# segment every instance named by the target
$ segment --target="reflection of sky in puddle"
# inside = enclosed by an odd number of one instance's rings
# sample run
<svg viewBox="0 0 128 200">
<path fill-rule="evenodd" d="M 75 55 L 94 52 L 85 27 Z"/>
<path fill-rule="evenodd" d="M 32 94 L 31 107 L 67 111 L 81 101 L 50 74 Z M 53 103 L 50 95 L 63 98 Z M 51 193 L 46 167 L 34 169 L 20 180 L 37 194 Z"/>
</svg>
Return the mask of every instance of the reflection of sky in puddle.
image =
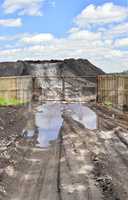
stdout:
<svg viewBox="0 0 128 200">
<path fill-rule="evenodd" d="M 55 140 L 57 137 L 60 129 L 62 125 L 63 119 L 61 116 L 62 116 L 63 111 L 70 114 L 70 115 L 74 120 L 78 121 L 84 125 L 86 127 L 90 129 L 95 129 L 96 127 L 96 123 L 97 119 L 96 115 L 92 110 L 87 107 L 83 105 L 78 103 L 70 104 L 50 103 L 48 103 L 38 107 L 35 116 L 35 127 L 38 127 L 37 131 L 36 129 L 36 134 L 38 134 L 37 140 L 38 142 L 38 146 L 42 147 L 46 147 L 49 145 L 50 141 Z M 28 135 L 29 137 L 34 136 L 35 132 L 34 134 L 35 131 L 28 131 Z"/>
<path fill-rule="evenodd" d="M 34 130 L 27 130 L 27 138 L 29 138 L 33 137 L 34 133 Z"/>
<path fill-rule="evenodd" d="M 79 104 L 69 104 L 68 107 L 69 110 L 71 110 L 71 115 L 74 120 L 78 121 L 83 124 L 86 128 L 92 129 L 96 129 L 97 127 L 97 117 L 95 113 L 89 108 L 86 106 Z"/>
<path fill-rule="evenodd" d="M 39 129 L 39 134 L 38 141 L 41 147 L 42 146 L 48 146 L 48 145 L 51 140 L 55 140 L 57 138 L 60 128 L 62 124 L 63 120 L 61 116 L 61 108 L 60 104 L 46 104 L 38 108 L 39 111 L 43 110 L 41 111 L 43 112 L 37 112 L 36 117 L 36 124 Z"/>
</svg>

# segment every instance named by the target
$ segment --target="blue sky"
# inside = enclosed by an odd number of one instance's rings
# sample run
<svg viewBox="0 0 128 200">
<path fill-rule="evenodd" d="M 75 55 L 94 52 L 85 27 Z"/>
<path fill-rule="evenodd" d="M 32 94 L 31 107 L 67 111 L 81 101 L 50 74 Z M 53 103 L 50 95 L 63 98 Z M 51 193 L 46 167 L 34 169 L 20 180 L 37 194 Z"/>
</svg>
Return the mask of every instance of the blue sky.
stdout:
<svg viewBox="0 0 128 200">
<path fill-rule="evenodd" d="M 98 0 L 94 1 L 90 0 L 69 0 L 71 1 L 63 0 L 2 0 L 0 3 L 0 61 L 26 59 L 61 59 L 73 57 L 76 58 L 83 58 L 88 59 L 96 65 L 106 71 L 110 72 L 117 71 L 128 70 L 128 0 Z"/>
</svg>

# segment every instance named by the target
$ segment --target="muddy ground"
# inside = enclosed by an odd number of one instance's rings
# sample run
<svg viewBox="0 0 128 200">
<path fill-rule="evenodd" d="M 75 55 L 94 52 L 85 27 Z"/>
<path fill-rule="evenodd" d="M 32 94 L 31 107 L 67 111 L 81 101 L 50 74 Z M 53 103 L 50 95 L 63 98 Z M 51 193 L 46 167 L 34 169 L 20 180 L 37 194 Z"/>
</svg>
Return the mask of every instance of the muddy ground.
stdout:
<svg viewBox="0 0 128 200">
<path fill-rule="evenodd" d="M 9 170 L 10 170 L 14 169 L 15 163 L 14 159 L 13 158 L 13 154 L 16 148 L 16 143 L 19 139 L 20 141 L 22 131 L 26 124 L 26 105 L 25 107 L 21 106 L 23 107 L 0 107 L 0 198 L 1 200 L 4 199 L 4 195 L 6 195 L 8 189 L 7 189 L 10 182 Z"/>
<path fill-rule="evenodd" d="M 127 117 L 123 115 L 116 114 L 93 104 L 88 104 L 95 112 L 90 124 L 90 111 L 82 116 L 83 112 L 88 111 L 88 108 L 81 107 L 75 105 L 73 108 L 80 111 L 74 116 L 71 111 L 72 106 L 68 107 L 63 106 L 63 110 L 59 114 L 59 107 L 55 104 L 50 107 L 51 114 L 48 121 L 44 119 L 47 118 L 47 106 L 37 108 L 37 106 L 27 109 L 24 107 L 17 108 L 12 107 L 6 108 L 0 108 L 0 191 L 0 200 L 128 200 L 128 146 Z M 53 133 L 52 124 L 56 124 L 55 130 L 57 130 L 56 139 L 52 140 L 52 136 L 49 130 Z M 44 131 L 51 136 L 49 140 L 40 138 L 41 134 L 45 135 Z M 53 106 L 58 111 L 54 112 Z M 85 125 L 86 119 L 89 123 Z M 80 118 L 76 115 L 81 114 Z M 48 130 L 45 129 L 48 125 Z M 45 126 L 41 127 L 43 123 Z M 41 116 L 45 117 L 41 119 Z M 50 121 L 51 117 L 53 121 Z"/>
</svg>

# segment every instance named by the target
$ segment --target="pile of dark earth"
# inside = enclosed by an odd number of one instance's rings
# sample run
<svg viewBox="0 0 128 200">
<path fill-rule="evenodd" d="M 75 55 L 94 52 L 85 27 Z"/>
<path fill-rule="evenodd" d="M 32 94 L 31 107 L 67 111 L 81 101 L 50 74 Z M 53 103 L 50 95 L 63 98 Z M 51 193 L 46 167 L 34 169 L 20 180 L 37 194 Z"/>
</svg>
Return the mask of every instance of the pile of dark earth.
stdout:
<svg viewBox="0 0 128 200">
<path fill-rule="evenodd" d="M 40 61 L 26 61 L 8 62 L 1 62 L 0 65 L 0 76 L 17 76 L 30 75 L 34 73 L 34 71 L 41 70 L 39 69 L 44 69 L 46 70 L 51 67 L 56 69 L 58 75 L 68 76 L 72 75 L 77 76 L 95 76 L 104 74 L 104 73 L 101 69 L 97 67 L 87 60 L 85 59 L 64 59 L 66 60 L 62 60 Z"/>
</svg>

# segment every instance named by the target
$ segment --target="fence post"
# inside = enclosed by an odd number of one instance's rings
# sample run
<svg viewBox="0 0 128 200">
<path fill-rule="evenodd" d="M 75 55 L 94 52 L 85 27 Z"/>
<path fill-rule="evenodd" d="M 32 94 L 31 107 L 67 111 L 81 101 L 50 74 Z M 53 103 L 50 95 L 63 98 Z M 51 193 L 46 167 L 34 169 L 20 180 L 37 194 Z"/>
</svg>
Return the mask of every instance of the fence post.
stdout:
<svg viewBox="0 0 128 200">
<path fill-rule="evenodd" d="M 96 94 L 97 92 L 96 97 L 96 101 L 98 104 L 99 98 L 99 86 L 98 75 L 96 78 Z"/>
<path fill-rule="evenodd" d="M 36 77 L 32 77 L 32 101 L 35 97 L 35 90 L 36 88 L 35 87 Z"/>
<path fill-rule="evenodd" d="M 65 101 L 65 81 L 63 76 L 62 79 L 62 100 Z"/>
</svg>

